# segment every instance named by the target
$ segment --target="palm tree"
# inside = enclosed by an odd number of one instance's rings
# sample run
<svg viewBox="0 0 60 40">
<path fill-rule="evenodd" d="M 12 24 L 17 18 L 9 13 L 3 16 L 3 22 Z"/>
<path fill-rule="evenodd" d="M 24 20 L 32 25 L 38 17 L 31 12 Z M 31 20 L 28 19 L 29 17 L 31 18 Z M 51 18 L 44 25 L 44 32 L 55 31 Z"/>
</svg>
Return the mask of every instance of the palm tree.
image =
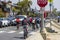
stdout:
<svg viewBox="0 0 60 40">
<path fill-rule="evenodd" d="M 57 8 L 54 8 L 52 12 L 53 14 L 54 12 L 54 15 L 58 16 L 57 12 L 56 14 Z"/>
</svg>

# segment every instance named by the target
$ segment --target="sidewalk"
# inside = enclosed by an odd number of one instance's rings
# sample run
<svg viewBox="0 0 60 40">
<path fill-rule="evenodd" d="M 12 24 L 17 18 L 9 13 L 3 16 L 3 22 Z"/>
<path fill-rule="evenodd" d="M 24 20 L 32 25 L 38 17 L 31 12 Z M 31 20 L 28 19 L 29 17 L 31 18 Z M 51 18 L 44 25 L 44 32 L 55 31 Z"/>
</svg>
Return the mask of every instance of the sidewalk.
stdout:
<svg viewBox="0 0 60 40">
<path fill-rule="evenodd" d="M 58 21 L 54 19 L 53 22 L 60 26 L 60 22 L 58 22 Z"/>
<path fill-rule="evenodd" d="M 46 35 L 46 40 L 60 40 L 59 36 L 60 37 L 60 29 L 56 28 L 55 26 L 57 26 L 58 27 L 57 24 L 55 24 L 53 21 L 51 26 L 53 30 L 54 30 L 59 33 L 48 33 L 48 32 L 46 33 L 47 35 Z M 26 40 L 45 40 L 43 38 L 39 32 L 35 32 L 35 34 L 29 37 Z M 50 23 L 47 24 L 46 27 L 50 27 Z M 54 25 L 56 25 L 54 26 Z"/>
<path fill-rule="evenodd" d="M 27 40 L 44 40 L 40 33 L 38 32 L 34 32 L 36 33 L 26 39 Z"/>
<path fill-rule="evenodd" d="M 48 33 L 47 31 L 47 37 L 46 35 L 47 40 L 60 40 L 59 36 L 60 38 L 60 29 L 56 28 L 59 26 L 57 24 L 52 21 L 52 23 L 51 28 L 57 32 L 59 33 Z M 50 26 L 49 22 L 46 26 L 46 27 L 50 27 Z"/>
<path fill-rule="evenodd" d="M 57 22 L 52 21 L 52 23 L 56 28 L 60 29 L 60 23 L 55 23 Z"/>
</svg>

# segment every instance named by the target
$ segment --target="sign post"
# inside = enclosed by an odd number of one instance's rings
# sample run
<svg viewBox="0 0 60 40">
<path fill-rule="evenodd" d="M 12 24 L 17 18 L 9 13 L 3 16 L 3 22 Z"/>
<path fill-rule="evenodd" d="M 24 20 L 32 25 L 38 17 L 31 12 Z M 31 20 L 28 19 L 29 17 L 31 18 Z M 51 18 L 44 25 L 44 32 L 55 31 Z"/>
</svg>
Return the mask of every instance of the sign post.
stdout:
<svg viewBox="0 0 60 40">
<path fill-rule="evenodd" d="M 44 24 L 44 11 L 46 4 L 47 6 L 48 0 L 37 0 L 37 4 L 41 7 L 40 10 L 41 10 L 40 13 L 42 14 L 41 17 L 41 27 L 40 32 L 43 32 Z"/>
</svg>

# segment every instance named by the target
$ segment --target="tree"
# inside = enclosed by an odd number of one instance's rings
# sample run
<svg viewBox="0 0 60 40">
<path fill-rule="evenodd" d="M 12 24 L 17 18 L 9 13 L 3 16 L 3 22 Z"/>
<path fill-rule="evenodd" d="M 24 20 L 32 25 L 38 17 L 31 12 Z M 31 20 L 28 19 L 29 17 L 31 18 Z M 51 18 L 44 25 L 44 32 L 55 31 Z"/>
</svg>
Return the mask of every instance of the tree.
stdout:
<svg viewBox="0 0 60 40">
<path fill-rule="evenodd" d="M 58 8 L 54 8 L 52 12 L 53 13 L 57 16 L 59 14 L 56 13 L 57 9 Z"/>
<path fill-rule="evenodd" d="M 31 4 L 32 6 L 32 2 L 27 0 L 23 0 L 23 1 L 17 3 L 17 4 L 19 7 L 18 11 L 19 10 L 20 10 L 20 14 L 25 14 L 23 13 L 27 14 L 28 12 L 28 7 L 29 9 Z"/>
</svg>

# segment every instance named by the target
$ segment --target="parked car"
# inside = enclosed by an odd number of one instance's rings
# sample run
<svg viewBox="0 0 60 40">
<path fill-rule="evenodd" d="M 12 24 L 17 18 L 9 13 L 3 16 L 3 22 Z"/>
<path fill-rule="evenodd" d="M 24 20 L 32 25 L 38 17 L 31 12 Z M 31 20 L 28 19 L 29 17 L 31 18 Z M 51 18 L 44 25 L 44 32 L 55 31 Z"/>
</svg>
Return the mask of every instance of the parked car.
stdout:
<svg viewBox="0 0 60 40">
<path fill-rule="evenodd" d="M 1 26 L 9 26 L 7 25 L 11 22 L 5 18 L 0 18 L 0 20 L 2 24 Z"/>
<path fill-rule="evenodd" d="M 0 27 L 2 27 L 2 19 L 0 17 Z"/>
<path fill-rule="evenodd" d="M 16 22 L 14 21 L 15 17 L 9 17 L 6 19 L 10 21 L 9 25 L 12 26 L 12 25 L 16 25 Z"/>
<path fill-rule="evenodd" d="M 18 16 L 20 19 L 20 21 L 25 20 L 23 19 L 28 17 L 25 15 L 18 15 L 17 17 L 16 15 L 16 19 Z"/>
</svg>

